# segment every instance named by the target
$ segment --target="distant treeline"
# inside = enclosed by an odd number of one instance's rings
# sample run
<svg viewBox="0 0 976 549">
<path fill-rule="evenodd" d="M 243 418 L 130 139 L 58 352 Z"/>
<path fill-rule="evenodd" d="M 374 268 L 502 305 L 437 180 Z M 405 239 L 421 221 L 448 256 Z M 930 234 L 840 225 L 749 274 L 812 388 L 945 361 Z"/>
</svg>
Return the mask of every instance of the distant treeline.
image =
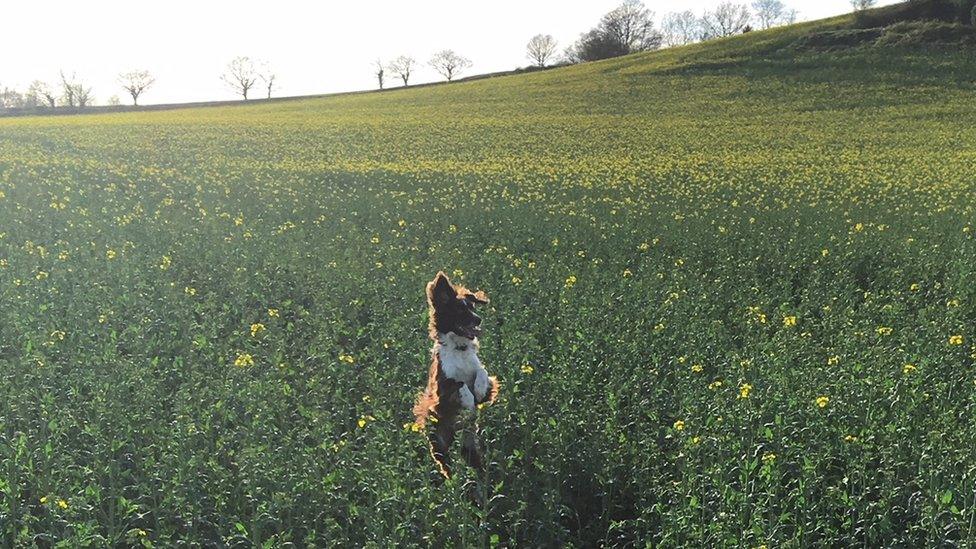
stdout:
<svg viewBox="0 0 976 549">
<path fill-rule="evenodd" d="M 550 34 L 537 34 L 526 45 L 526 57 L 533 62 L 531 67 L 514 71 L 534 70 L 604 59 L 667 47 L 678 46 L 794 23 L 800 14 L 780 0 L 755 0 L 749 4 L 723 1 L 710 10 L 697 14 L 689 10 L 665 14 L 657 26 L 654 14 L 639 0 L 625 0 L 620 6 L 604 15 L 596 25 L 559 53 L 557 40 Z M 95 103 L 93 89 L 75 74 L 61 71 L 54 83 L 36 79 L 23 91 L 0 85 L 0 115 L 91 112 Z M 912 0 L 880 9 L 871 9 L 877 0 L 849 0 L 856 13 L 855 26 L 864 29 L 884 27 L 905 21 L 934 20 L 965 25 L 976 25 L 976 0 Z M 264 98 L 271 99 L 279 84 L 277 75 L 267 62 L 255 61 L 248 57 L 238 57 L 229 62 L 220 79 L 244 100 L 249 100 L 254 90 L 259 88 Z M 410 55 L 399 55 L 386 64 L 376 59 L 373 70 L 379 89 L 385 89 L 388 76 L 406 87 L 422 66 Z M 459 76 L 473 66 L 472 61 L 450 49 L 434 53 L 427 64 L 448 82 L 457 81 Z M 119 75 L 118 85 L 132 100 L 132 105 L 137 107 L 140 97 L 155 84 L 155 78 L 146 70 L 132 70 Z M 111 112 L 128 110 L 114 94 L 98 111 Z M 193 105 L 220 104 L 224 102 L 204 102 Z M 483 75 L 489 77 L 512 72 Z"/>
</svg>

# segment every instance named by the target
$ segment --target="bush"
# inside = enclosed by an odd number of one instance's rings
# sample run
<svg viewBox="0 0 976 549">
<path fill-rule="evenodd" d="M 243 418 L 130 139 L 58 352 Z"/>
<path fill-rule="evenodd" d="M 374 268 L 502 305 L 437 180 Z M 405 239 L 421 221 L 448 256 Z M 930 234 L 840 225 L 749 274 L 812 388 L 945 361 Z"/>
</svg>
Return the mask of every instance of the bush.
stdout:
<svg viewBox="0 0 976 549">
<path fill-rule="evenodd" d="M 824 49 L 845 48 L 852 47 L 875 41 L 882 35 L 883 30 L 879 28 L 871 28 L 867 29 L 848 29 L 813 33 L 800 38 L 793 46 L 802 49 Z"/>
<path fill-rule="evenodd" d="M 864 28 L 885 27 L 899 22 L 925 20 L 956 21 L 959 13 L 959 6 L 957 2 L 969 3 L 976 0 L 910 0 L 910 1 L 882 8 L 859 11 L 855 15 L 855 27 Z"/>
<path fill-rule="evenodd" d="M 899 23 L 885 28 L 883 33 L 876 43 L 881 46 L 896 45 L 967 45 L 976 44 L 976 31 L 971 27 L 958 24 L 933 21 L 916 21 Z"/>
<path fill-rule="evenodd" d="M 976 12 L 976 0 L 956 0 L 958 7 L 957 14 L 958 12 L 958 21 L 963 24 L 971 24 L 976 26 L 976 21 L 973 17 Z"/>
</svg>

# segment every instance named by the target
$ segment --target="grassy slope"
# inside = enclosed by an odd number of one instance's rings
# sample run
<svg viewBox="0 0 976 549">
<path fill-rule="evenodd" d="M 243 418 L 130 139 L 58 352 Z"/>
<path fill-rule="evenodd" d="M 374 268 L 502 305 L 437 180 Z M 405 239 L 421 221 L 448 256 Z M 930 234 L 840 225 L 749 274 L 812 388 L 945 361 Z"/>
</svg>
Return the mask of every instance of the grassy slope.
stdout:
<svg viewBox="0 0 976 549">
<path fill-rule="evenodd" d="M 944 539 L 971 540 L 976 504 L 963 479 L 972 469 L 975 293 L 972 229 L 976 168 L 972 54 L 939 50 L 863 50 L 800 54 L 783 48 L 804 33 L 845 23 L 838 18 L 698 45 L 528 75 L 437 87 L 272 104 L 110 115 L 0 119 L 0 343 L 3 516 L 4 541 L 26 543 L 36 534 L 78 542 L 185 538 L 201 543 L 478 544 L 493 536 L 522 545 L 629 543 L 749 545 L 792 543 L 930 545 Z M 404 429 L 412 394 L 422 382 L 426 350 L 421 287 L 437 268 L 463 270 L 462 280 L 491 294 L 483 356 L 506 390 L 484 419 L 492 465 L 485 486 L 494 499 L 483 512 L 469 505 L 461 483 L 431 488 L 421 440 Z M 254 356 L 254 367 L 233 367 L 242 352 Z M 254 322 L 268 327 L 257 339 L 249 333 Z M 946 345 L 958 333 L 966 344 Z"/>
</svg>

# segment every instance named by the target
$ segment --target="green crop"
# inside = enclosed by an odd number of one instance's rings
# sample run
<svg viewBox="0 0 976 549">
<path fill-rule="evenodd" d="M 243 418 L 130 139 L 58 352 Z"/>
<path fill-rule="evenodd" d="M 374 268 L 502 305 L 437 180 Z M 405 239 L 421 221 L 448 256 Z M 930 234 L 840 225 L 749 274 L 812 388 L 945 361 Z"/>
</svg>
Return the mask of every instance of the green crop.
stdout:
<svg viewBox="0 0 976 549">
<path fill-rule="evenodd" d="M 4 545 L 172 546 L 179 540 L 201 546 L 593 546 L 966 545 L 976 540 L 976 417 L 976 127 L 972 52 L 865 48 L 821 53 L 789 50 L 789 43 L 816 26 L 802 25 L 687 48 L 520 76 L 408 90 L 257 105 L 89 116 L 0 119 L 0 533 Z M 468 471 L 437 487 L 424 439 L 412 424 L 411 403 L 425 381 L 429 355 L 424 284 L 441 268 L 472 289 L 488 292 L 481 358 L 502 383 L 501 400 L 481 412 L 489 466 L 481 478 Z M 485 506 L 472 504 L 471 489 L 484 496 Z"/>
</svg>

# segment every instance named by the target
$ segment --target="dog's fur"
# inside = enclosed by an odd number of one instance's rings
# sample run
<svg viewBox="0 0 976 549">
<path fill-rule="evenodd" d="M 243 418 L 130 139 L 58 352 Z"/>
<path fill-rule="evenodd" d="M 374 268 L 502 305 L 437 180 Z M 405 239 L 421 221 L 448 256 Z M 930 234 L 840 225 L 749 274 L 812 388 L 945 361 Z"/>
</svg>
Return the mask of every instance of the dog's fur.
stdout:
<svg viewBox="0 0 976 549">
<path fill-rule="evenodd" d="M 443 476 L 449 478 L 451 474 L 450 448 L 459 429 L 463 429 L 462 454 L 469 466 L 480 470 L 483 465 L 476 418 L 478 404 L 493 402 L 498 395 L 498 382 L 494 377 L 490 377 L 477 356 L 481 318 L 474 313 L 474 306 L 488 303 L 488 299 L 482 291 L 473 293 L 462 287 L 453 285 L 442 271 L 427 286 L 426 291 L 430 314 L 429 335 L 434 342 L 426 389 L 418 396 L 414 409 L 415 420 L 418 425 L 428 427 L 431 454 Z"/>
</svg>

